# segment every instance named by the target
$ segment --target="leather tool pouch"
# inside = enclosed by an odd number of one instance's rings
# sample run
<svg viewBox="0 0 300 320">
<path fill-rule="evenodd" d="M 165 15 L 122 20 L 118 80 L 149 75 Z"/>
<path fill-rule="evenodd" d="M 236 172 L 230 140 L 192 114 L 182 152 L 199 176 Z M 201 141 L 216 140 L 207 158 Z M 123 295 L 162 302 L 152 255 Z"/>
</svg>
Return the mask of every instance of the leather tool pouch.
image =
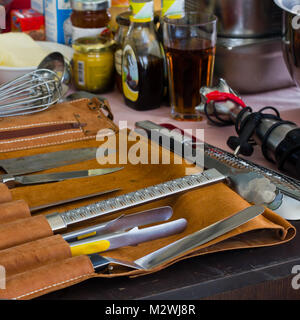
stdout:
<svg viewBox="0 0 300 320">
<path fill-rule="evenodd" d="M 44 215 L 53 212 L 60 212 L 146 187 L 183 176 L 189 171 L 196 169 L 184 161 L 180 164 L 179 156 L 170 153 L 170 164 L 121 164 L 125 168 L 113 174 L 85 179 L 77 179 L 49 184 L 15 188 L 11 192 L 14 200 L 0 204 L 0 264 L 6 268 L 6 289 L 0 289 L 0 299 L 31 299 L 72 285 L 94 277 L 118 277 L 122 276 L 135 277 L 159 271 L 181 260 L 197 256 L 221 251 L 279 245 L 291 240 L 295 236 L 296 230 L 291 224 L 267 208 L 265 213 L 240 227 L 212 241 L 152 270 L 140 271 L 133 271 L 127 268 L 116 266 L 111 273 L 95 273 L 91 262 L 87 256 L 72 257 L 69 246 L 60 235 L 53 235 Z M 106 252 L 102 255 L 132 261 L 235 213 L 250 205 L 224 183 L 220 183 L 181 195 L 168 198 L 130 210 L 123 211 L 122 215 L 162 206 L 169 205 L 175 210 L 171 220 L 186 218 L 189 226 L 183 233 L 131 247 Z M 141 150 L 156 150 L 162 153 L 161 147 L 139 138 L 124 145 L 128 132 L 120 131 L 112 141 L 99 142 L 94 139 L 87 139 L 83 132 L 70 138 L 70 142 L 61 146 L 62 140 L 52 142 L 50 147 L 46 147 L 46 139 L 41 148 L 9 153 L 10 157 L 82 147 L 97 147 L 104 143 L 117 150 L 115 167 L 119 165 L 119 159 L 135 151 L 138 142 Z M 28 208 L 44 204 L 120 187 L 122 190 L 113 194 L 62 206 L 31 216 Z M 100 166 L 95 159 L 78 164 L 52 170 L 56 171 L 86 169 Z M 82 223 L 67 230 L 69 231 L 110 220 L 121 214 L 116 214 L 109 217 L 104 217 Z M 86 110 L 89 115 L 88 101 L 84 100 L 66 105 L 64 109 L 75 107 L 79 110 Z M 96 117 L 92 117 L 94 122 L 90 124 L 84 114 L 82 117 L 93 132 L 89 137 L 93 137 L 99 128 Z M 110 122 L 106 122 L 107 128 L 118 129 Z M 110 163 L 102 166 L 107 167 L 114 166 Z M 67 113 L 71 120 L 73 112 Z M 6 154 L 0 154 L 0 158 L 4 158 Z M 65 115 L 60 119 L 66 119 Z"/>
<path fill-rule="evenodd" d="M 58 104 L 43 112 L 33 114 L 25 116 L 2 118 L 0 121 L 0 152 L 5 152 L 29 149 L 91 139 L 94 139 L 100 129 L 108 128 L 117 132 L 117 128 L 112 121 L 113 117 L 107 101 L 95 98 L 91 99 L 82 99 Z"/>
</svg>

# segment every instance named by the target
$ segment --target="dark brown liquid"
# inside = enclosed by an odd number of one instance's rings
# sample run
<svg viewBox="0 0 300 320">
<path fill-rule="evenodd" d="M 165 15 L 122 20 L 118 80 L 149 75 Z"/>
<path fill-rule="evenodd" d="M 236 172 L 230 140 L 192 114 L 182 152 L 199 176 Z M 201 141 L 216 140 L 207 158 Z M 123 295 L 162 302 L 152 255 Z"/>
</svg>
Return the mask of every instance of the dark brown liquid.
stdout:
<svg viewBox="0 0 300 320">
<path fill-rule="evenodd" d="M 166 55 L 169 68 L 169 87 L 171 99 L 171 103 L 177 113 L 186 114 L 195 114 L 195 107 L 200 104 L 201 100 L 199 91 L 202 86 L 211 86 L 212 82 L 215 56 L 215 48 L 210 48 L 198 50 L 181 50 L 174 48 L 166 48 Z"/>
<path fill-rule="evenodd" d="M 164 90 L 164 63 L 163 59 L 153 55 L 146 56 L 137 56 L 137 60 L 139 77 L 138 83 L 135 89 L 139 92 L 138 100 L 134 102 L 125 97 L 126 104 L 132 108 L 140 111 L 153 109 L 159 107 L 162 101 Z"/>
</svg>

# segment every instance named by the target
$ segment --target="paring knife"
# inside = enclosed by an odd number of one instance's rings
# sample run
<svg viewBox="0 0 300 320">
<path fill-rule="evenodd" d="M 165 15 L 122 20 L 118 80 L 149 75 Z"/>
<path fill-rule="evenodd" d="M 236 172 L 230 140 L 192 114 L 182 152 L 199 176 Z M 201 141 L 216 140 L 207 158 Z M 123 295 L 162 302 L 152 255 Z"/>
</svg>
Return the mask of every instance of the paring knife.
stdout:
<svg viewBox="0 0 300 320">
<path fill-rule="evenodd" d="M 108 257 L 104 257 L 98 254 L 93 254 L 89 255 L 94 267 L 95 271 L 100 271 L 108 267 L 113 268 L 112 264 L 124 266 L 139 270 L 147 270 L 152 269 L 180 256 L 190 250 L 194 249 L 219 237 L 239 227 L 265 212 L 265 208 L 261 206 L 252 206 L 241 211 L 231 216 L 213 224 L 203 229 L 181 239 L 132 262 L 119 260 Z"/>
<path fill-rule="evenodd" d="M 104 175 L 116 172 L 123 169 L 123 167 L 114 168 L 94 169 L 77 171 L 63 172 L 58 172 L 46 174 L 36 174 L 32 175 L 20 176 L 7 175 L 0 177 L 0 183 L 6 184 L 9 188 L 13 188 L 19 185 L 30 185 L 48 183 L 53 182 L 57 182 L 71 179 L 80 178 L 84 178 Z"/>
<path fill-rule="evenodd" d="M 0 160 L 0 166 L 7 174 L 16 175 L 20 175 L 42 171 L 72 164 L 77 163 L 88 160 L 96 159 L 96 155 L 102 154 L 105 156 L 116 152 L 115 150 L 103 148 L 80 148 L 78 149 L 73 149 L 60 151 L 49 153 L 39 154 L 31 156 L 15 158 Z"/>
</svg>

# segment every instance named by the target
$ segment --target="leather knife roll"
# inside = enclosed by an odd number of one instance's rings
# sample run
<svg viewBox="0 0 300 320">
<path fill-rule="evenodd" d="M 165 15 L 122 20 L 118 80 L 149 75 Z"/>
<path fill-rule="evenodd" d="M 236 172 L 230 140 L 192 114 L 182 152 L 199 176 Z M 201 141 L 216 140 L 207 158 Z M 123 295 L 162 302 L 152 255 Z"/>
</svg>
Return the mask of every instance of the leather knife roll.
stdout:
<svg viewBox="0 0 300 320">
<path fill-rule="evenodd" d="M 0 265 L 5 267 L 6 275 L 8 277 L 12 275 L 24 272 L 54 262 L 63 260 L 71 257 L 71 252 L 70 247 L 66 241 L 59 235 L 47 237 L 35 241 L 31 241 L 21 245 L 14 246 L 8 249 L 0 250 Z"/>
<path fill-rule="evenodd" d="M 0 183 L 0 203 L 4 203 L 7 202 L 12 201 L 12 195 L 10 191 L 6 185 L 2 183 Z"/>
<path fill-rule="evenodd" d="M 3 224 L 15 221 L 16 220 L 27 218 L 31 216 L 30 210 L 27 204 L 24 200 L 15 200 L 17 201 L 13 201 L 2 203 L 0 203 L 0 226 Z"/>
<path fill-rule="evenodd" d="M 52 250 L 49 259 L 40 251 L 33 257 L 25 253 L 29 270 L 20 269 L 11 267 L 11 273 L 7 280 L 7 290 L 0 290 L 0 298 L 30 299 L 66 287 L 93 277 L 115 277 L 126 276 L 135 277 L 158 271 L 176 263 L 180 260 L 206 254 L 223 251 L 279 245 L 292 240 L 296 233 L 296 229 L 288 222 L 267 208 L 265 213 L 240 227 L 214 240 L 152 270 L 138 271 L 115 267 L 111 274 L 95 273 L 88 257 L 65 258 L 55 261 L 51 260 Z M 31 207 L 106 190 L 120 188 L 122 190 L 112 195 L 107 195 L 93 199 L 81 201 L 47 210 L 31 217 L 0 225 L 0 247 L 5 252 L 10 248 L 17 251 L 16 246 L 22 248 L 22 243 L 17 243 L 22 237 L 29 246 L 33 245 L 39 247 L 36 243 L 53 235 L 43 215 L 54 212 L 60 212 L 129 192 L 184 176 L 187 171 L 195 170 L 194 166 L 180 161 L 177 155 L 171 154 L 170 159 L 171 164 L 125 164 L 123 170 L 113 174 L 85 179 L 78 179 L 49 184 L 16 188 L 11 190 L 14 199 L 23 199 Z M 185 218 L 188 222 L 188 226 L 183 233 L 141 244 L 134 247 L 128 247 L 106 252 L 105 256 L 126 260 L 133 261 L 143 256 L 246 208 L 249 204 L 225 184 L 219 183 L 180 195 L 174 196 L 129 210 L 122 211 L 123 215 L 162 206 L 170 206 L 175 210 L 171 220 Z M 100 146 L 102 142 L 91 140 L 40 148 L 38 152 L 56 151 L 62 148 L 75 148 Z M 86 221 L 66 230 L 70 231 L 110 220 L 120 215 L 121 213 L 106 217 L 101 217 L 91 221 Z M 97 165 L 97 161 L 93 160 L 67 167 L 73 170 L 91 168 Z M 142 147 L 162 149 L 150 142 L 141 140 Z M 119 135 L 124 133 L 120 132 L 117 137 L 115 146 L 109 146 L 117 149 L 116 159 L 119 159 Z M 127 151 L 134 147 L 135 141 L 129 142 Z M 22 155 L 22 151 L 16 151 L 11 156 Z M 31 226 L 34 220 L 35 227 L 26 228 L 30 220 Z M 56 246 L 60 247 L 60 242 L 51 246 L 54 252 Z M 35 264 L 40 254 L 41 265 Z M 9 261 L 18 261 L 10 256 Z M 109 167 L 109 163 L 102 166 Z M 53 169 L 54 173 L 60 169 Z"/>
</svg>

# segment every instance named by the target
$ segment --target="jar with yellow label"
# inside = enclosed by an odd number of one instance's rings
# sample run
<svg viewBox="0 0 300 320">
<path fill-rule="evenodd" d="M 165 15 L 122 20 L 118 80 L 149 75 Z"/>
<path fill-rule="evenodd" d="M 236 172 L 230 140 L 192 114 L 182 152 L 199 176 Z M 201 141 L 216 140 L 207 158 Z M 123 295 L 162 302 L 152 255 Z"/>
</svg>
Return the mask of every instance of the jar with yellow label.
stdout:
<svg viewBox="0 0 300 320">
<path fill-rule="evenodd" d="M 75 85 L 77 89 L 84 90 L 89 92 L 98 93 L 106 92 L 113 89 L 114 83 L 114 61 L 115 41 L 113 40 L 101 37 L 86 37 L 77 39 L 72 45 L 74 50 L 73 63 L 73 74 Z"/>
</svg>

